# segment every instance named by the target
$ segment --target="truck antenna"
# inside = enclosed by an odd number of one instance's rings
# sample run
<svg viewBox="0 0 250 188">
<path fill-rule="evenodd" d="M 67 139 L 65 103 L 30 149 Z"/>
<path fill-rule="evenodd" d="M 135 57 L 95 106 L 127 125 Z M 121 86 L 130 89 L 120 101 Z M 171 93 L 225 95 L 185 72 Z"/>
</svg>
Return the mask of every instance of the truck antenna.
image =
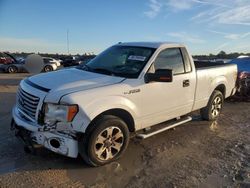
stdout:
<svg viewBox="0 0 250 188">
<path fill-rule="evenodd" d="M 69 29 L 67 29 L 67 51 L 69 55 Z"/>
</svg>

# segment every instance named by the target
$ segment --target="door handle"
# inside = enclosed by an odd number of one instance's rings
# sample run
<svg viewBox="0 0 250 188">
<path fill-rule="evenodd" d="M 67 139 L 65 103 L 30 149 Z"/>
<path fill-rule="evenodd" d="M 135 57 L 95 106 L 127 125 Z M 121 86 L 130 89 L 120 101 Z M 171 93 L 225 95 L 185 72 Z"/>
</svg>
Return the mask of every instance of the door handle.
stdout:
<svg viewBox="0 0 250 188">
<path fill-rule="evenodd" d="M 184 80 L 183 83 L 183 87 L 187 87 L 190 86 L 190 80 Z"/>
</svg>

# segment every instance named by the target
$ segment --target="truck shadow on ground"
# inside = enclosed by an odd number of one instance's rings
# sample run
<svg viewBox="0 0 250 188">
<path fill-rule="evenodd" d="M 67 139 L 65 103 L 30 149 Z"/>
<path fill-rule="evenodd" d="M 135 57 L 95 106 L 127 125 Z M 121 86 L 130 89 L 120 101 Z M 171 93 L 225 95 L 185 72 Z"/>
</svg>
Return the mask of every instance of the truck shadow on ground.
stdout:
<svg viewBox="0 0 250 188">
<path fill-rule="evenodd" d="M 12 160 L 12 161 L 5 164 L 1 171 L 2 174 L 9 172 L 38 171 L 59 170 L 67 170 L 67 175 L 76 181 L 84 182 L 85 185 L 91 185 L 96 182 L 101 181 L 106 181 L 114 185 L 119 185 L 119 181 L 127 182 L 138 173 L 148 167 L 155 155 L 168 152 L 170 156 L 174 156 L 175 152 L 187 147 L 187 143 L 191 145 L 194 143 L 199 142 L 199 139 L 203 139 L 199 135 L 207 134 L 207 132 L 211 132 L 211 128 L 215 123 L 200 121 L 199 115 L 195 115 L 195 121 L 186 124 L 171 130 L 167 131 L 144 140 L 140 140 L 136 138 L 132 138 L 127 150 L 122 158 L 117 161 L 102 167 L 90 167 L 85 164 L 80 156 L 75 159 L 68 158 L 52 152 L 44 148 L 38 148 L 35 155 L 25 153 L 22 148 L 24 146 L 16 139 L 14 137 L 8 147 L 17 148 L 16 152 L 18 152 L 21 156 Z M 213 134 L 216 130 L 216 126 L 213 130 Z M 12 136 L 14 136 L 12 132 Z"/>
</svg>

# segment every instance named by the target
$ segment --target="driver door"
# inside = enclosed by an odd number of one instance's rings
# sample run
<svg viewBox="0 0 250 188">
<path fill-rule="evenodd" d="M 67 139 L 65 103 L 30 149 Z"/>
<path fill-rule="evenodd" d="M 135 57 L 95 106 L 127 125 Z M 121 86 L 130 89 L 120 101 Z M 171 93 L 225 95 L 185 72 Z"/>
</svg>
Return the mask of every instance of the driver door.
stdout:
<svg viewBox="0 0 250 188">
<path fill-rule="evenodd" d="M 185 58 L 183 57 L 183 53 L 181 48 L 169 48 L 161 51 L 158 55 L 148 71 L 148 72 L 153 73 L 158 69 L 171 69 L 173 72 L 173 82 L 153 82 L 145 83 L 141 90 L 142 94 L 142 110 L 143 108 L 142 128 L 157 124 L 186 114 L 191 112 L 194 99 L 195 85 L 195 72 L 191 70 L 191 64 L 184 63 Z"/>
</svg>

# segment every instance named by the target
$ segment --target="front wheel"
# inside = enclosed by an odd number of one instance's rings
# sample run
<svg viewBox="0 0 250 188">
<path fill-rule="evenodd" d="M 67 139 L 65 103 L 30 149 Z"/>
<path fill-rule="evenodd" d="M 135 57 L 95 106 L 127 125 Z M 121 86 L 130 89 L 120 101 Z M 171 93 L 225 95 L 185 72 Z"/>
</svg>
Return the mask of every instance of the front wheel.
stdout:
<svg viewBox="0 0 250 188">
<path fill-rule="evenodd" d="M 48 72 L 53 71 L 53 67 L 49 65 L 46 65 L 44 68 L 44 72 Z"/>
<path fill-rule="evenodd" d="M 101 166 L 116 160 L 123 154 L 127 147 L 129 142 L 129 131 L 127 126 L 125 122 L 116 116 L 106 115 L 101 118 L 94 123 L 92 131 L 86 134 L 84 141 L 79 145 L 82 156 L 87 163 L 92 166 Z"/>
<path fill-rule="evenodd" d="M 10 73 L 14 73 L 18 72 L 18 70 L 16 66 L 9 66 L 7 70 L 9 74 Z"/>
<path fill-rule="evenodd" d="M 221 112 L 224 102 L 224 97 L 222 93 L 220 91 L 216 90 L 212 93 L 212 94 L 206 107 L 202 108 L 200 112 L 201 114 L 202 119 L 210 121 L 216 120 L 219 116 Z"/>
</svg>

